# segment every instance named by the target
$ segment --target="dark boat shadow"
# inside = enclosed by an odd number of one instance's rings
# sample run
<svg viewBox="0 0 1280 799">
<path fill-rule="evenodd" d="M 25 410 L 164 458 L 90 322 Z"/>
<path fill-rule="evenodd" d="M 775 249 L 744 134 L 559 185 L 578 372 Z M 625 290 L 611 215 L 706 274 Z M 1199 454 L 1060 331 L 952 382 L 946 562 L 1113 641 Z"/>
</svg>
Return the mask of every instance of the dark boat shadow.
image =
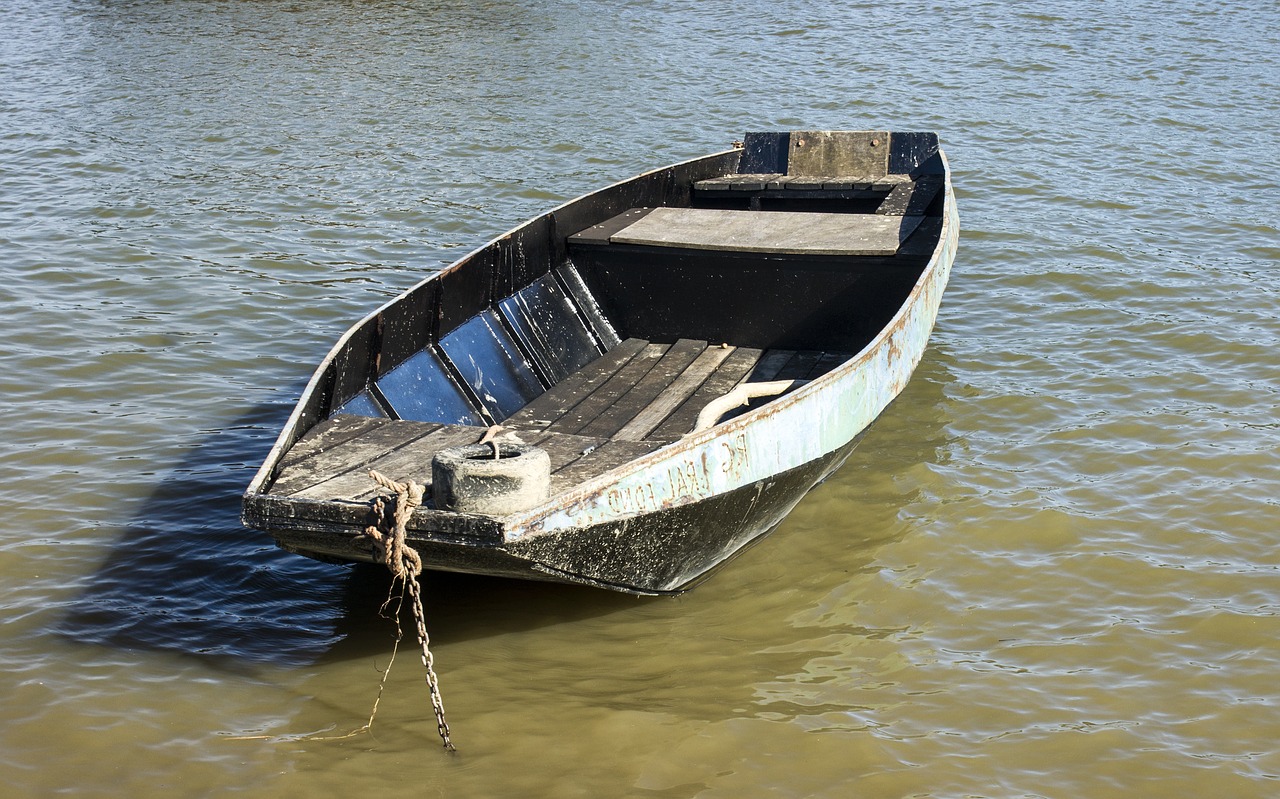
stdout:
<svg viewBox="0 0 1280 799">
<path fill-rule="evenodd" d="M 543 628 L 595 618 L 634 608 L 640 603 L 663 602 L 663 598 L 630 596 L 587 587 L 444 572 L 428 571 L 421 577 L 422 601 L 431 640 L 451 643 Z M 352 568 L 350 578 L 345 584 L 342 613 L 338 621 L 339 642 L 318 660 L 327 663 L 387 653 L 395 628 L 396 611 L 407 643 L 414 640 L 414 624 L 407 598 L 401 600 L 400 583 L 393 584 L 387 571 L 380 566 L 360 565 Z"/>
<path fill-rule="evenodd" d="M 53 627 L 54 634 L 83 643 L 120 649 L 180 653 L 238 670 L 257 664 L 298 665 L 385 652 L 394 624 L 378 615 L 389 591 L 390 576 L 380 568 L 324 564 L 279 550 L 268 535 L 240 525 L 241 495 L 292 409 L 287 405 L 263 404 L 250 409 L 229 425 L 208 433 L 172 471 L 162 478 L 134 516 L 122 527 L 109 553 Z M 635 604 L 635 599 L 589 589 L 428 572 L 423 593 L 432 636 L 455 640 L 532 628 L 610 613 Z"/>
</svg>

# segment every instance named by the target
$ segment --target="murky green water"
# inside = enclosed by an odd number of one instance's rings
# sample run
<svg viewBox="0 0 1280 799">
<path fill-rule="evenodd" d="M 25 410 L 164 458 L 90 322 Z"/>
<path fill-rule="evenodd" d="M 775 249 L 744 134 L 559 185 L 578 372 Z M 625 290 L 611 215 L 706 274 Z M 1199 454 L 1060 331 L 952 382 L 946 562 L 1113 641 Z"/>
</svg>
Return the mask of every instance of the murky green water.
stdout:
<svg viewBox="0 0 1280 799">
<path fill-rule="evenodd" d="M 0 455 L 0 772 L 7 796 L 311 796 L 992 797 L 1273 796 L 1280 788 L 1280 548 L 1279 185 L 1280 10 L 1271 2 L 955 3 L 429 2 L 0 0 L 0 383 L 5 409 Z M 391 626 L 376 616 L 384 579 L 285 555 L 238 523 L 239 496 L 315 363 L 349 322 L 430 271 L 556 202 L 650 167 L 720 149 L 746 130 L 796 127 L 938 129 L 955 168 L 964 235 L 933 345 L 913 382 L 839 474 L 809 497 L 774 535 L 686 597 L 645 601 L 586 590 L 441 576 L 427 584 L 431 634 L 459 756 L 440 752 L 413 648 L 400 652 L 371 735 L 324 742 L 365 722 L 391 648 Z"/>
</svg>

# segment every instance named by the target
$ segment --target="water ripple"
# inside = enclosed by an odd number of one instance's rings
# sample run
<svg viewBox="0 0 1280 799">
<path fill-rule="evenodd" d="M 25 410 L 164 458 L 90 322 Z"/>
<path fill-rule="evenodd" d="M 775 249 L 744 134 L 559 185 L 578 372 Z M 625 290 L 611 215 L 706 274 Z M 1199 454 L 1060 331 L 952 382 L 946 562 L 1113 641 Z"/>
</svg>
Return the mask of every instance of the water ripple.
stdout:
<svg viewBox="0 0 1280 799">
<path fill-rule="evenodd" d="M 819 9 L 798 0 L 765 3 L 231 2 L 0 0 L 0 302 L 10 334 L 0 352 L 0 389 L 7 401 L 0 490 L 10 521 L 0 538 L 1 624 L 0 769 L 14 795 L 156 795 L 179 783 L 215 793 L 397 792 L 409 761 L 416 790 L 452 795 L 873 796 L 924 795 L 1271 795 L 1277 775 L 1275 697 L 1279 377 L 1276 373 L 1280 186 L 1264 165 L 1280 144 L 1274 120 L 1280 19 L 1269 4 L 1143 1 L 1094 7 L 957 2 L 926 9 L 874 2 Z M 423 747 L 434 731 L 412 656 L 391 672 L 376 735 L 323 743 L 299 735 L 362 725 L 389 655 L 392 623 L 378 616 L 386 578 L 284 555 L 238 523 L 239 497 L 314 364 L 351 320 L 519 220 L 606 182 L 725 146 L 748 128 L 939 129 L 954 167 L 965 233 L 934 341 L 915 379 L 843 468 L 769 538 L 688 597 L 645 602 L 572 589 L 447 577 L 428 581 L 430 624 L 462 760 L 437 763 Z"/>
</svg>

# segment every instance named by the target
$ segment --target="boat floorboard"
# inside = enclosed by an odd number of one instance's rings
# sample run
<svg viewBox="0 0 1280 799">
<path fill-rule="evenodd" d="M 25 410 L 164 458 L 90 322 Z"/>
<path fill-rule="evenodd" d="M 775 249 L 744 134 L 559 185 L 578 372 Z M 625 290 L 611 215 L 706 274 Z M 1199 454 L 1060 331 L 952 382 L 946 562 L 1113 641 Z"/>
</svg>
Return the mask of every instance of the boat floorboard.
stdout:
<svg viewBox="0 0 1280 799">
<path fill-rule="evenodd" d="M 847 359 L 851 353 L 814 351 L 762 350 L 683 339 L 668 344 L 629 338 L 537 397 L 501 424 L 524 442 L 547 450 L 551 460 L 553 495 L 679 439 L 691 429 L 701 408 L 741 382 L 815 378 Z M 432 457 L 442 449 L 478 442 L 486 433 L 485 427 L 338 415 L 315 426 L 283 457 L 269 495 L 301 500 L 367 503 L 381 490 L 367 474 L 372 468 L 395 480 L 430 481 Z"/>
</svg>

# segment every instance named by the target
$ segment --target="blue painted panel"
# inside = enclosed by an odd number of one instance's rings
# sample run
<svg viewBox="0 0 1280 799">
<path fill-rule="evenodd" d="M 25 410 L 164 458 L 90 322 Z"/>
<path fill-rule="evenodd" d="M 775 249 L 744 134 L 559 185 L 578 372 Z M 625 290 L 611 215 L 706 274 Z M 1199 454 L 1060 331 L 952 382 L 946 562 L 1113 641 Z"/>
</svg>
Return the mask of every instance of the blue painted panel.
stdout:
<svg viewBox="0 0 1280 799">
<path fill-rule="evenodd" d="M 600 356 L 601 352 L 568 298 L 551 275 L 547 275 L 499 303 L 499 310 L 516 335 L 517 339 L 533 357 L 539 369 L 555 383 L 566 377 Z"/>
<path fill-rule="evenodd" d="M 462 392 L 430 349 L 417 353 L 379 379 L 376 385 L 401 419 L 456 424 L 479 425 L 484 424 Z"/>
<path fill-rule="evenodd" d="M 545 390 L 532 369 L 501 325 L 494 311 L 486 310 L 461 325 L 440 341 L 440 347 L 495 420 L 505 419 L 528 402 Z"/>
<path fill-rule="evenodd" d="M 378 418 L 387 418 L 387 415 L 372 397 L 367 388 L 335 411 L 333 415 L 342 414 L 357 415 Z"/>
</svg>

